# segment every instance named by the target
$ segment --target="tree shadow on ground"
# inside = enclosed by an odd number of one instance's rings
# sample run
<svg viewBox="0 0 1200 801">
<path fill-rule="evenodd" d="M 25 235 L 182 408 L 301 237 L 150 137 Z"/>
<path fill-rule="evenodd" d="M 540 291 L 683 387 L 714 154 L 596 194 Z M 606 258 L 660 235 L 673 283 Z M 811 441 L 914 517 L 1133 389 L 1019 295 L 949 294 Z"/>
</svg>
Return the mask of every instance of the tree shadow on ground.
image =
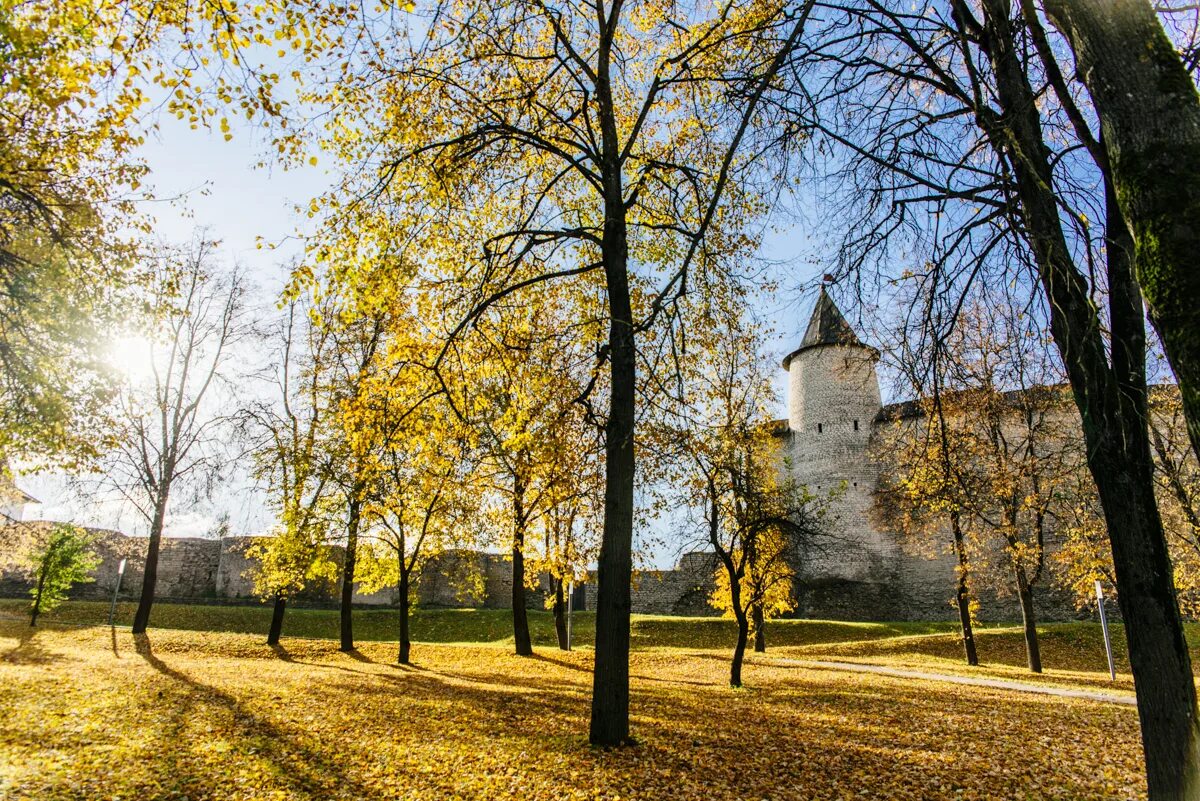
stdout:
<svg viewBox="0 0 1200 801">
<path fill-rule="evenodd" d="M 37 636 L 40 632 L 38 628 L 30 626 L 24 626 L 17 635 L 18 644 L 0 656 L 0 660 L 7 663 L 29 665 L 46 664 L 59 661 L 74 661 L 64 655 L 50 651 L 42 647 L 36 640 Z"/>
<path fill-rule="evenodd" d="M 198 681 L 187 674 L 170 667 L 153 653 L 149 637 L 145 634 L 134 635 L 136 651 L 149 665 L 162 675 L 178 683 L 187 691 L 188 701 L 176 714 L 175 736 L 180 735 L 189 709 L 199 700 L 217 705 L 229 713 L 241 736 L 247 739 L 260 739 L 269 744 L 267 748 L 258 750 L 258 754 L 272 763 L 277 777 L 295 792 L 302 793 L 314 801 L 349 792 L 352 797 L 363 798 L 372 795 L 371 791 L 350 779 L 333 760 L 301 743 L 293 736 L 269 720 L 249 709 L 236 697 L 217 688 Z"/>
<path fill-rule="evenodd" d="M 545 662 L 567 669 L 584 673 L 591 673 L 592 669 L 561 659 L 556 659 L 541 653 L 536 652 L 530 656 L 533 660 Z"/>
</svg>

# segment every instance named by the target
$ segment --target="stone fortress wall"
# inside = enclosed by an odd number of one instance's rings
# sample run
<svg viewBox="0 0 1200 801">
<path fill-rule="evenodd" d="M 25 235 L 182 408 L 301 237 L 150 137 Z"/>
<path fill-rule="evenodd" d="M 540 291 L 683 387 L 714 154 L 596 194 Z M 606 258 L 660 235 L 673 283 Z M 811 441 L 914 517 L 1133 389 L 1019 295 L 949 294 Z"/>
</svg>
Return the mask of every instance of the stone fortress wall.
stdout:
<svg viewBox="0 0 1200 801">
<path fill-rule="evenodd" d="M 870 454 L 882 427 L 915 412 L 914 403 L 882 406 L 875 366 L 879 353 L 861 342 L 823 289 L 799 348 L 783 361 L 789 375 L 788 418 L 773 424 L 784 454 L 781 468 L 818 493 L 842 488 L 829 513 L 830 535 L 807 553 L 797 555 L 797 617 L 865 621 L 954 620 L 958 612 L 952 604 L 956 565 L 949 552 L 934 557 L 908 552 L 891 532 L 881 530 L 871 516 L 880 467 Z M 245 554 L 254 537 L 163 538 L 157 593 L 159 598 L 252 604 L 254 562 Z M 511 564 L 507 558 L 491 552 L 457 551 L 431 562 L 416 589 L 419 604 L 427 606 L 505 608 L 511 603 Z M 638 571 L 632 586 L 632 610 L 637 613 L 672 615 L 713 615 L 708 599 L 714 587 L 715 554 L 698 552 L 684 554 L 674 569 Z M 97 549 L 103 560 L 94 583 L 81 585 L 74 592 L 80 598 L 111 598 L 121 557 L 129 560 L 120 595 L 135 598 L 140 590 L 147 540 L 107 531 L 98 532 Z M 0 530 L 0 595 L 26 595 L 32 578 L 17 565 L 39 523 L 14 523 Z M 1073 619 L 1091 614 L 1077 611 L 1069 597 L 1044 579 L 1034 591 L 1040 621 Z M 976 587 L 982 621 L 1015 621 L 1021 618 L 1016 598 Z M 310 588 L 297 602 L 317 605 L 334 604 L 338 593 L 335 583 Z M 595 577 L 576 591 L 575 608 L 595 609 Z M 530 607 L 540 608 L 550 590 L 549 576 L 539 576 L 539 590 L 528 594 Z M 354 597 L 357 604 L 394 604 L 394 590 Z M 463 582 L 468 573 L 478 580 Z"/>
</svg>

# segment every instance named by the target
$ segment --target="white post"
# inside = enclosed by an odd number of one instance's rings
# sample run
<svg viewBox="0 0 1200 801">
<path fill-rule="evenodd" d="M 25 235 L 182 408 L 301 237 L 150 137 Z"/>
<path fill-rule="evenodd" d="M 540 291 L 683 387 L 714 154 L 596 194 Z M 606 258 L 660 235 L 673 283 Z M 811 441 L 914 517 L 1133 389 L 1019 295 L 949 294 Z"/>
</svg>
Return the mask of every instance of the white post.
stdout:
<svg viewBox="0 0 1200 801">
<path fill-rule="evenodd" d="M 572 580 L 568 585 L 567 612 L 567 650 L 571 651 L 572 618 L 573 610 L 573 591 L 574 585 Z"/>
<path fill-rule="evenodd" d="M 1102 629 L 1107 658 L 1108 666 L 1111 680 L 1115 680 L 1116 676 L 1108 626 L 1106 616 L 1103 592 L 1101 581 L 1098 578 L 1095 582 L 1095 587 L 1099 613 Z"/>
<path fill-rule="evenodd" d="M 113 598 L 110 608 L 110 613 L 108 623 L 110 627 L 113 625 L 115 611 L 115 607 L 124 572 L 126 567 L 126 559 L 122 558 L 119 564 L 116 584 L 114 588 Z"/>
</svg>

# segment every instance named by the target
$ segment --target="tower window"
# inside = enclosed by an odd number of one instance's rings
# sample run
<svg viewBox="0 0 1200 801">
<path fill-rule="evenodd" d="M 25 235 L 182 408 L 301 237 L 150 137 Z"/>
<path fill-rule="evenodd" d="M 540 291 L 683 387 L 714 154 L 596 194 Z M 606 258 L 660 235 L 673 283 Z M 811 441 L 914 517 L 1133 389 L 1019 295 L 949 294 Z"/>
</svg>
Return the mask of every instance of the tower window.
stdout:
<svg viewBox="0 0 1200 801">
<path fill-rule="evenodd" d="M 823 433 L 823 425 L 822 423 L 818 423 L 817 428 L 817 433 L 819 434 Z"/>
<path fill-rule="evenodd" d="M 853 422 L 853 430 L 858 432 L 859 428 L 859 422 L 856 418 Z"/>
</svg>

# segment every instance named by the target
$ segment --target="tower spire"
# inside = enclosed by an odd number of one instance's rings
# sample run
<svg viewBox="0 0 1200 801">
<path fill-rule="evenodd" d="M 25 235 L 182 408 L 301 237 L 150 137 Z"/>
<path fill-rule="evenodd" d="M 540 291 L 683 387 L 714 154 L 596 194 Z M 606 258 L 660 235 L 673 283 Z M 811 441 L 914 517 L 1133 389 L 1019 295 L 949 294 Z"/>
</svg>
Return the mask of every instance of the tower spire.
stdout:
<svg viewBox="0 0 1200 801">
<path fill-rule="evenodd" d="M 824 345 L 849 345 L 861 347 L 867 347 L 859 338 L 829 295 L 824 285 L 822 285 L 803 338 L 799 346 L 783 360 L 783 366 L 786 370 L 792 359 L 804 350 Z"/>
</svg>

